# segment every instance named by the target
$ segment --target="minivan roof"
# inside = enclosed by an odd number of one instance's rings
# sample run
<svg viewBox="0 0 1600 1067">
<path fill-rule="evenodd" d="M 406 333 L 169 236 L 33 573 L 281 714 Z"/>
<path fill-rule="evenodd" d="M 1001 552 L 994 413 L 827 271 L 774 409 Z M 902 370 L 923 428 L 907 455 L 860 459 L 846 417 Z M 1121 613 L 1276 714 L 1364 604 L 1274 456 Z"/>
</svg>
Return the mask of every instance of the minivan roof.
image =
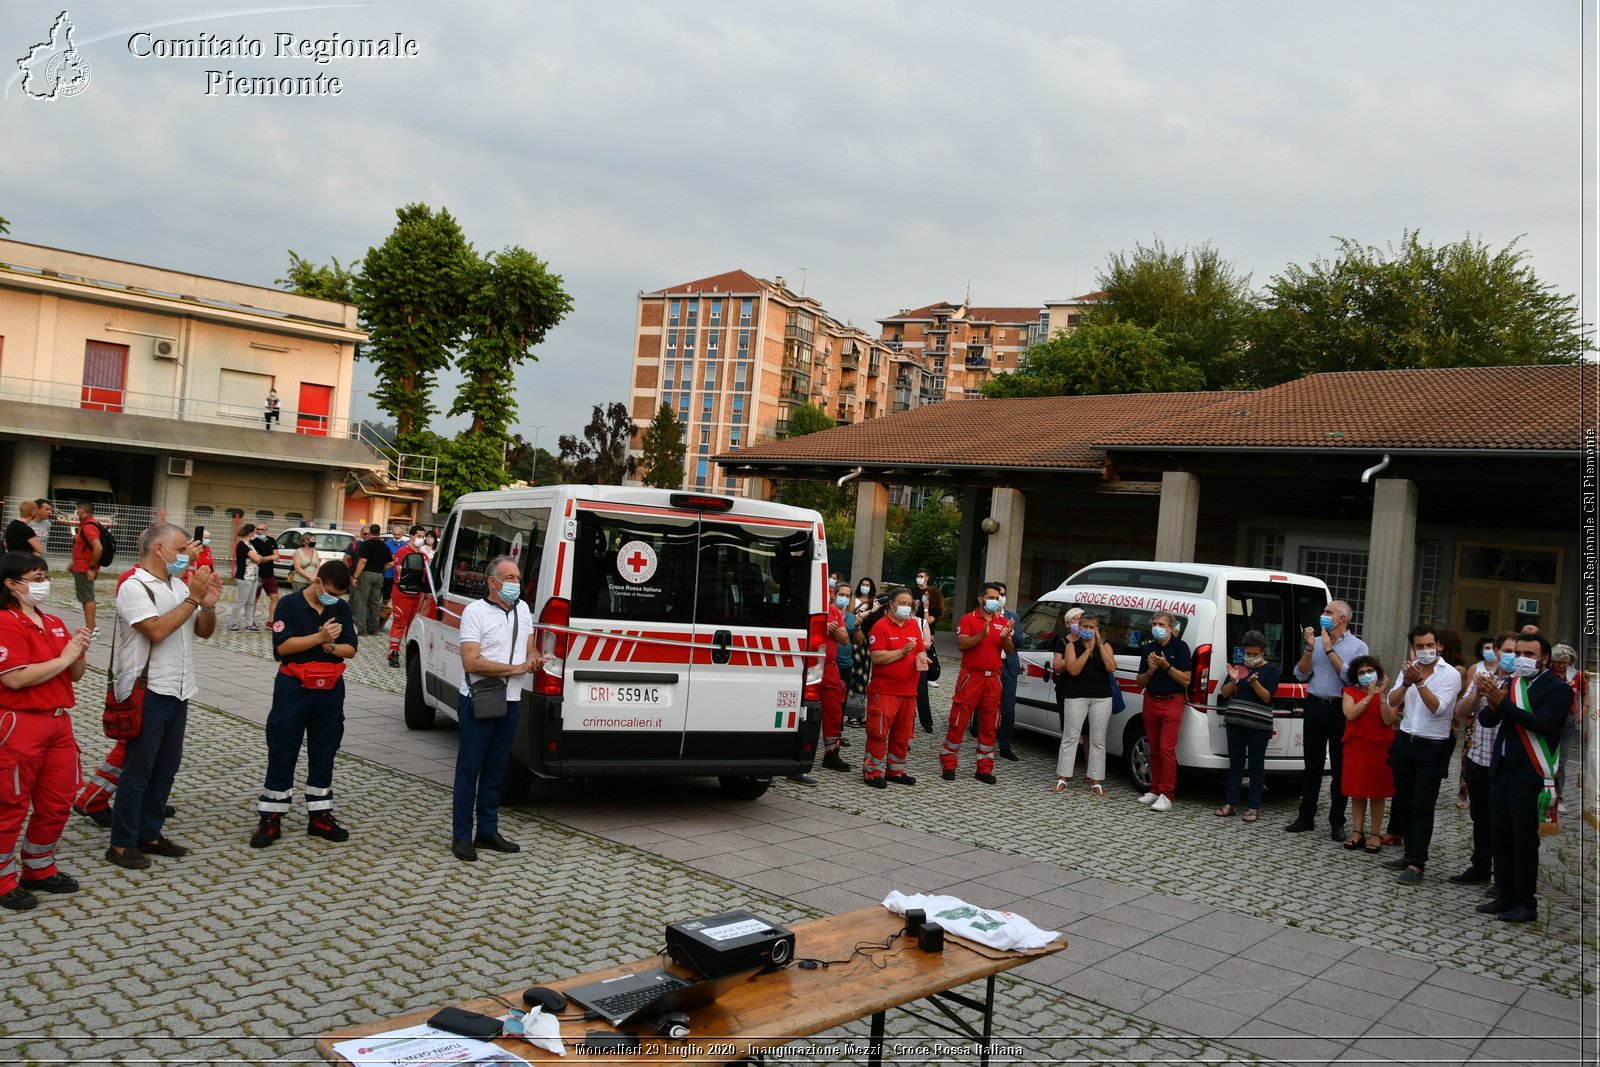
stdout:
<svg viewBox="0 0 1600 1067">
<path fill-rule="evenodd" d="M 630 486 L 564 484 L 472 493 L 461 496 L 456 502 L 457 506 L 483 507 L 490 506 L 512 507 L 543 506 L 568 499 L 669 507 L 672 495 L 720 496 L 720 494 Z M 774 502 L 741 497 L 722 497 L 732 502 L 731 511 L 724 514 L 791 519 L 798 518 L 821 522 L 822 516 L 816 511 Z"/>
<path fill-rule="evenodd" d="M 1059 592 L 1086 584 L 1115 586 L 1129 583 L 1095 579 L 1091 572 L 1102 568 L 1109 570 L 1119 567 L 1136 570 L 1148 578 L 1135 584 L 1142 588 L 1165 589 L 1192 593 L 1197 591 L 1185 585 L 1167 586 L 1160 584 L 1159 577 L 1162 572 L 1191 577 L 1206 578 L 1206 591 L 1210 591 L 1216 579 L 1224 577 L 1238 580 L 1268 582 L 1303 582 L 1327 589 L 1321 579 L 1284 570 L 1198 563 L 1140 560 L 1101 560 L 1085 566 L 1066 579 L 1055 591 Z"/>
</svg>

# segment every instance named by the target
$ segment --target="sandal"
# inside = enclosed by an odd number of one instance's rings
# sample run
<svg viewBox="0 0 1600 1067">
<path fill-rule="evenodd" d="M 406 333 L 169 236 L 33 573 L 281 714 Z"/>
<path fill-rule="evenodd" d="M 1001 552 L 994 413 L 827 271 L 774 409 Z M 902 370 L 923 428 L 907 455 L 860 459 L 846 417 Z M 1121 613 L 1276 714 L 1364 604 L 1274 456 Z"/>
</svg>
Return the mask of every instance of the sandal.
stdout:
<svg viewBox="0 0 1600 1067">
<path fill-rule="evenodd" d="M 1253 823 L 1257 821 L 1259 817 L 1259 813 L 1257 809 L 1248 809 L 1242 817 L 1242 821 L 1246 823 Z"/>
<path fill-rule="evenodd" d="M 1054 794 L 1059 794 L 1065 791 L 1069 783 L 1069 779 L 1058 777 L 1057 781 L 1048 790 Z"/>
<path fill-rule="evenodd" d="M 1369 854 L 1376 854 L 1380 851 L 1382 840 L 1380 835 L 1376 834 L 1372 834 L 1367 837 L 1363 850 Z"/>
<path fill-rule="evenodd" d="M 1216 817 L 1230 817 L 1237 813 L 1233 805 L 1229 804 L 1225 804 L 1215 811 Z"/>
<path fill-rule="evenodd" d="M 1347 850 L 1355 850 L 1363 847 L 1364 837 L 1360 832 L 1353 832 L 1343 843 L 1343 847 Z"/>
<path fill-rule="evenodd" d="M 1101 782 L 1095 781 L 1090 783 L 1090 789 L 1094 796 L 1101 799 L 1105 799 L 1109 797 L 1109 793 Z"/>
</svg>

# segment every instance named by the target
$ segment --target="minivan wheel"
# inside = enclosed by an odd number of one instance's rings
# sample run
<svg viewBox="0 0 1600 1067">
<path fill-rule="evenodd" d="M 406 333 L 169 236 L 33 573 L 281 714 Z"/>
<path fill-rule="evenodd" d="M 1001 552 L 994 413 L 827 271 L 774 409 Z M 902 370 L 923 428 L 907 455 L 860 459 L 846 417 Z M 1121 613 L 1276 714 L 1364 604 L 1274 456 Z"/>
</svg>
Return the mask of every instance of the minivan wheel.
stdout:
<svg viewBox="0 0 1600 1067">
<path fill-rule="evenodd" d="M 769 788 L 772 779 L 765 777 L 731 776 L 721 776 L 719 780 L 723 793 L 732 799 L 745 800 L 753 800 L 763 795 Z"/>
<path fill-rule="evenodd" d="M 436 712 L 425 698 L 423 686 L 420 656 L 415 648 L 410 648 L 406 658 L 406 682 L 403 705 L 405 725 L 412 730 L 432 730 L 436 723 Z"/>
<path fill-rule="evenodd" d="M 1142 793 L 1148 791 L 1151 783 L 1150 745 L 1141 721 L 1136 721 L 1130 725 L 1124 738 L 1123 748 L 1127 773 Z"/>
<path fill-rule="evenodd" d="M 502 781 L 501 802 L 507 805 L 518 805 L 527 801 L 535 777 L 529 768 L 514 757 L 508 760 Z"/>
</svg>

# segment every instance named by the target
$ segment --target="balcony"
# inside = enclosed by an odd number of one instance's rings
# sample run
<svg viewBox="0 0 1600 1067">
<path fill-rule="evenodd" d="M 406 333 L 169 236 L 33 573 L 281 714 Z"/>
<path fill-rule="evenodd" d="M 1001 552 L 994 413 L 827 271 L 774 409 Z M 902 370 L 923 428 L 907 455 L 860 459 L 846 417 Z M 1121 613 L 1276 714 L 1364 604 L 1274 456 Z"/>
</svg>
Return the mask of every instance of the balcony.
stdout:
<svg viewBox="0 0 1600 1067">
<path fill-rule="evenodd" d="M 868 378 L 880 376 L 881 371 L 881 357 L 876 354 L 869 355 L 867 374 Z"/>
<path fill-rule="evenodd" d="M 965 365 L 968 370 L 987 370 L 990 365 L 988 357 L 982 354 L 974 355 L 970 353 L 966 356 Z"/>
<path fill-rule="evenodd" d="M 808 346 L 814 345 L 814 332 L 810 329 L 797 325 L 787 325 L 784 334 L 785 339 L 798 341 Z"/>
<path fill-rule="evenodd" d="M 903 340 L 899 338 L 894 338 L 886 342 L 887 347 L 892 351 L 898 353 L 902 351 L 903 347 Z"/>
<path fill-rule="evenodd" d="M 859 367 L 860 361 L 859 350 L 853 345 L 847 345 L 840 353 L 839 365 L 842 370 L 853 370 Z"/>
</svg>

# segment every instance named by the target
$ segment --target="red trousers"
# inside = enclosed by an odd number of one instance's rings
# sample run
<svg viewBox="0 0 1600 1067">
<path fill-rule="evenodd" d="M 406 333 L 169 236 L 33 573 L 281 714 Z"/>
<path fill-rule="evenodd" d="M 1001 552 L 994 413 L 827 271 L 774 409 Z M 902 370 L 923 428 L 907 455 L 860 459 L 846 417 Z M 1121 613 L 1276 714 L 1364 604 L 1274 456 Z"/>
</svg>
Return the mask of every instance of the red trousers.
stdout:
<svg viewBox="0 0 1600 1067">
<path fill-rule="evenodd" d="M 0 711 L 0 895 L 17 887 L 20 877 L 35 882 L 57 874 L 54 853 L 81 780 L 78 746 L 74 737 L 70 715 L 30 711 Z M 22 840 L 19 859 L 17 847 L 19 836 Z M 21 833 L 26 820 L 27 833 Z"/>
<path fill-rule="evenodd" d="M 957 768 L 959 751 L 974 712 L 978 718 L 978 731 L 976 769 L 977 773 L 993 773 L 1002 684 L 1001 672 L 995 671 L 987 675 L 983 672 L 963 669 L 959 675 L 953 697 L 948 729 L 940 760 L 943 769 L 952 771 Z"/>
<path fill-rule="evenodd" d="M 85 814 L 109 809 L 116 790 L 126 755 L 126 742 L 118 740 L 93 776 L 85 780 L 73 806 Z"/>
<path fill-rule="evenodd" d="M 822 722 L 821 731 L 824 744 L 824 754 L 839 752 L 842 732 L 843 714 L 846 691 L 842 683 L 832 684 L 825 683 L 822 689 Z"/>
<path fill-rule="evenodd" d="M 1150 751 L 1151 793 L 1173 799 L 1176 776 L 1175 751 L 1186 702 L 1183 693 L 1157 696 L 1146 693 L 1143 699 L 1142 716 Z"/>
<path fill-rule="evenodd" d="M 864 761 L 864 777 L 868 779 L 898 775 L 905 772 L 907 756 L 917 714 L 916 695 L 898 696 L 874 692 L 869 686 L 867 697 L 866 731 L 867 737 Z"/>
<path fill-rule="evenodd" d="M 394 652 L 399 650 L 420 601 L 420 595 L 409 595 L 401 593 L 396 587 L 391 596 L 392 610 L 390 620 L 389 651 Z"/>
</svg>

